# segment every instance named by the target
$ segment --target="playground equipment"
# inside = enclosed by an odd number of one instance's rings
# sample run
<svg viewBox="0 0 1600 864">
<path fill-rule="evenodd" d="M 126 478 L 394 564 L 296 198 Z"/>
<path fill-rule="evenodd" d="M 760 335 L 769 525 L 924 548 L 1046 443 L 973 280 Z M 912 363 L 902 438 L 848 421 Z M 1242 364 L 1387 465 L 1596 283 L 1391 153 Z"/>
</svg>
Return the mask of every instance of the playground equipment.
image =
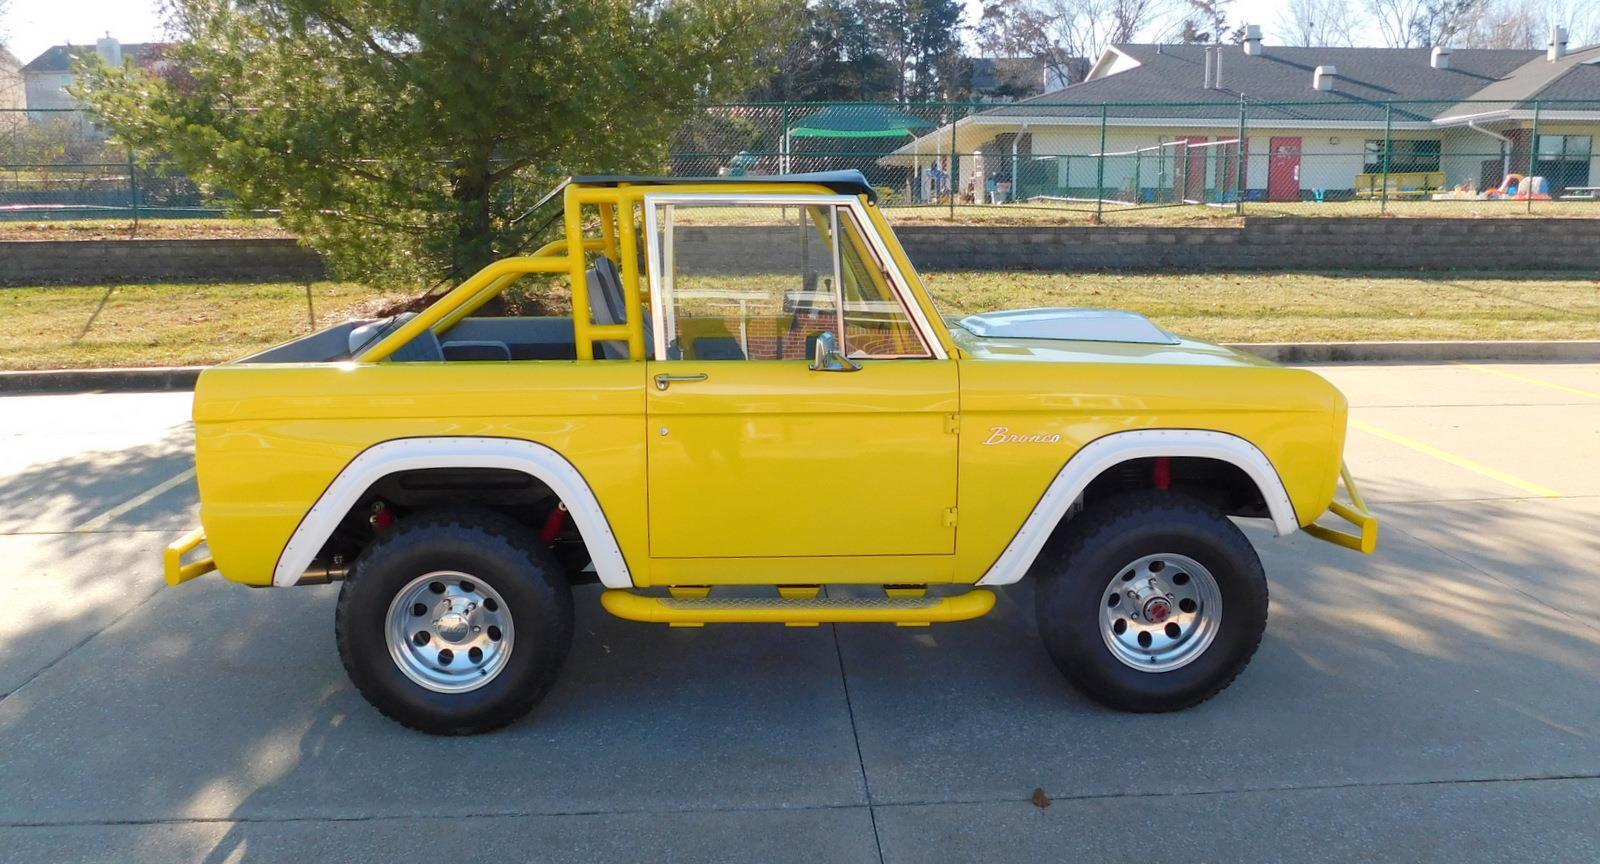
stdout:
<svg viewBox="0 0 1600 864">
<path fill-rule="evenodd" d="M 1487 190 L 1482 197 L 1491 200 L 1551 200 L 1548 181 L 1544 176 L 1527 176 L 1509 172 L 1498 188 Z"/>
</svg>

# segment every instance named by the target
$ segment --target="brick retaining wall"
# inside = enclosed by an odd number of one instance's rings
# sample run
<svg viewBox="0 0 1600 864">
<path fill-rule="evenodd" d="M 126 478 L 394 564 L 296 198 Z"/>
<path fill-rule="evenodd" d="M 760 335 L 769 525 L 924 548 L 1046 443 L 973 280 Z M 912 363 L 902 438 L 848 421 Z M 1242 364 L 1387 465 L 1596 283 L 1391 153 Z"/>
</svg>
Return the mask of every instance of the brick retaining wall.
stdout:
<svg viewBox="0 0 1600 864">
<path fill-rule="evenodd" d="M 1244 227 L 1152 227 L 1084 226 L 1022 227 L 909 225 L 895 229 L 915 265 L 922 270 L 1169 271 L 1224 270 L 1338 271 L 1343 270 L 1600 270 L 1600 219 L 1492 219 L 1272 218 L 1248 220 Z M 720 262 L 723 272 L 748 272 L 768 261 L 793 259 L 796 245 L 790 228 L 678 228 L 685 261 Z"/>
<path fill-rule="evenodd" d="M 942 226 L 909 226 L 896 230 L 916 266 L 928 270 L 1197 270 L 1283 270 L 1287 271 L 1507 269 L 1544 270 L 1600 270 L 1600 219 L 1492 219 L 1272 218 L 1250 220 L 1241 228 L 1088 226 L 1017 228 Z"/>
<path fill-rule="evenodd" d="M 94 284 L 167 281 L 292 281 L 323 278 L 323 261 L 315 252 L 288 239 L 134 240 L 0 241 L 0 284 Z"/>
<path fill-rule="evenodd" d="M 1028 227 L 907 225 L 896 230 L 914 263 L 923 270 L 1169 271 L 1222 270 L 1338 271 L 1343 270 L 1600 270 L 1600 219 L 1484 219 L 1274 218 L 1249 220 L 1243 228 L 1082 226 Z M 324 271 L 319 256 L 290 239 L 217 240 L 0 241 L 0 284 L 96 283 L 171 280 L 240 281 L 291 281 L 320 278 Z M 714 230 L 679 228 L 685 254 L 702 261 L 727 261 L 726 272 L 737 272 L 767 257 L 772 249 L 795 248 L 787 232 L 770 228 L 726 228 Z"/>
</svg>

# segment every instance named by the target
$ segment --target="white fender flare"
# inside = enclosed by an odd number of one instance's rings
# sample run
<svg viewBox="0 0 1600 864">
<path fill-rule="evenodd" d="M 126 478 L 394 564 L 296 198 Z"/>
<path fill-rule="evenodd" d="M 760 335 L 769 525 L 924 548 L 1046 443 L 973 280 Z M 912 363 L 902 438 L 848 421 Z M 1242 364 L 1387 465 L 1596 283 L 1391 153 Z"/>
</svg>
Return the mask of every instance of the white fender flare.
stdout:
<svg viewBox="0 0 1600 864">
<path fill-rule="evenodd" d="M 1295 511 L 1276 469 L 1260 449 L 1239 436 L 1213 431 L 1175 429 L 1171 430 L 1140 430 L 1109 434 L 1091 442 L 1078 451 L 1059 472 L 1026 521 L 985 575 L 978 581 L 977 585 L 999 585 L 1015 583 L 1026 573 L 1063 516 L 1093 480 L 1109 468 L 1129 460 L 1158 457 L 1202 457 L 1227 462 L 1243 470 L 1261 492 L 1278 536 L 1288 535 L 1299 528 Z"/>
<path fill-rule="evenodd" d="M 523 440 L 487 437 L 426 437 L 391 440 L 364 450 L 342 470 L 305 515 L 278 558 L 272 584 L 282 587 L 296 584 L 339 523 L 371 485 L 386 476 L 403 471 L 434 468 L 495 468 L 522 472 L 545 483 L 566 506 L 586 544 L 601 582 L 608 588 L 633 588 L 630 571 L 598 500 L 578 470 L 558 452 L 546 446 Z"/>
</svg>

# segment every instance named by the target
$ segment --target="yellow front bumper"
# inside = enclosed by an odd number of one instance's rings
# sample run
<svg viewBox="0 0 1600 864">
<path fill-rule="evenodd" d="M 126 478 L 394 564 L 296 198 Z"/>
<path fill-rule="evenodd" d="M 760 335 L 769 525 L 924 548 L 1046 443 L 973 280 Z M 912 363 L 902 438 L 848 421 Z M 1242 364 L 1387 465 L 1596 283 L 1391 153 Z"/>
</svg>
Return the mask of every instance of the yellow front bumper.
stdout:
<svg viewBox="0 0 1600 864">
<path fill-rule="evenodd" d="M 1330 503 L 1328 511 L 1356 527 L 1357 533 L 1316 524 L 1304 526 L 1303 530 L 1315 537 L 1343 547 L 1370 554 L 1377 548 L 1378 536 L 1378 520 L 1368 509 L 1346 466 L 1342 464 L 1340 476 L 1350 500 L 1346 503 L 1336 499 Z"/>
<path fill-rule="evenodd" d="M 209 555 L 198 558 L 188 563 L 182 562 L 185 556 L 206 542 L 206 536 L 203 528 L 197 527 L 178 540 L 166 547 L 164 554 L 165 579 L 168 584 L 175 586 L 216 570 L 216 565 Z"/>
</svg>

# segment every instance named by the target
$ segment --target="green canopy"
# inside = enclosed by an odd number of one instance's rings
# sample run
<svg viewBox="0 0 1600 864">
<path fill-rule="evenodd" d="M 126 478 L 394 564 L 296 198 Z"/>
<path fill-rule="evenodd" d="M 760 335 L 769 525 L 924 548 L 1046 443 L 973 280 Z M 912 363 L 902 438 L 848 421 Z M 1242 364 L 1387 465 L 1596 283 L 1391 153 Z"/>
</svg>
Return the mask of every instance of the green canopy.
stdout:
<svg viewBox="0 0 1600 864">
<path fill-rule="evenodd" d="M 913 135 L 918 130 L 933 128 L 936 123 L 885 106 L 869 105 L 843 105 L 828 107 L 800 120 L 787 133 L 793 137 L 828 138 L 870 138 Z"/>
</svg>

